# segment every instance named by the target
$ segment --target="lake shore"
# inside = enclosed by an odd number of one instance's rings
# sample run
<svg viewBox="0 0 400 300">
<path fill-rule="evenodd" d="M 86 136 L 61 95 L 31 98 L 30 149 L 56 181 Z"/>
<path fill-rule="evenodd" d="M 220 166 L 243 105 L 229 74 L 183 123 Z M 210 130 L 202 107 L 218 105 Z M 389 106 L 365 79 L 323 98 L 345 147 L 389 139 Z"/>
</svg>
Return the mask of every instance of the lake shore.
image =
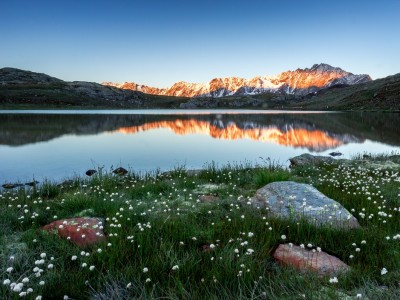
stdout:
<svg viewBox="0 0 400 300">
<path fill-rule="evenodd" d="M 400 260 L 399 243 L 400 183 L 398 157 L 379 156 L 366 159 L 359 157 L 344 164 L 337 161 L 288 169 L 272 164 L 251 168 L 245 165 L 230 165 L 217 168 L 214 164 L 199 172 L 189 172 L 180 167 L 168 173 L 152 172 L 139 175 L 131 172 L 95 173 L 89 179 L 77 178 L 63 184 L 47 182 L 32 188 L 3 191 L 1 195 L 0 244 L 1 278 L 0 297 L 7 298 L 25 292 L 27 297 L 61 298 L 66 295 L 73 299 L 105 299 L 117 296 L 121 299 L 162 297 L 202 299 L 207 298 L 242 299 L 334 299 L 346 297 L 350 299 L 395 299 L 399 297 Z M 329 226 L 316 226 L 304 220 L 296 221 L 274 217 L 266 209 L 256 209 L 251 203 L 256 191 L 270 182 L 292 181 L 311 185 L 346 208 L 359 222 L 361 228 L 348 230 L 335 229 Z M 321 250 L 337 257 L 351 268 L 346 274 L 320 276 L 313 272 L 303 272 L 280 264 L 272 256 L 276 248 L 284 243 L 302 246 L 310 251 Z M 93 245 L 82 246 L 41 229 L 52 221 L 86 217 L 99 218 L 105 236 Z M 63 227 L 62 222 L 55 233 Z"/>
</svg>

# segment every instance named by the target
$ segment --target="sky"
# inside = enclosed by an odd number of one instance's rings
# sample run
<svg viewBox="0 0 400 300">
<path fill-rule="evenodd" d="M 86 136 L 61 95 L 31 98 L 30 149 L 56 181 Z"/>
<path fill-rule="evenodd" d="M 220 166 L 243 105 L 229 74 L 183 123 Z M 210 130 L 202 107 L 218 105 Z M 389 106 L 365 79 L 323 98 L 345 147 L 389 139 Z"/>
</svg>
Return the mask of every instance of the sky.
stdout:
<svg viewBox="0 0 400 300">
<path fill-rule="evenodd" d="M 47 74 L 68 81 L 76 80 L 98 82 L 108 81 L 117 82 L 131 81 L 157 87 L 167 87 L 178 81 L 207 82 L 213 78 L 235 76 L 249 78 L 260 75 L 275 75 L 288 70 L 310 67 L 316 63 L 326 63 L 356 74 L 368 74 L 374 79 L 400 73 L 400 0 L 363 1 L 359 0 L 314 1 L 304 0 L 272 1 L 268 0 L 194 1 L 148 1 L 54 0 L 50 1 L 2 0 L 0 6 L 0 67 L 13 67 Z"/>
</svg>

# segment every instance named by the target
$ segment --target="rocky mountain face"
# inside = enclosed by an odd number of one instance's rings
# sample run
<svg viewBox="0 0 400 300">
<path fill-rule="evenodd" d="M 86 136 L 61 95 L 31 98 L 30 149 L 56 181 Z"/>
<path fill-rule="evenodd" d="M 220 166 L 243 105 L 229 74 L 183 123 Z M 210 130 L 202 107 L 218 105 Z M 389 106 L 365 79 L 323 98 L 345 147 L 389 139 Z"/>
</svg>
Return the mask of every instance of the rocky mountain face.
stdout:
<svg viewBox="0 0 400 300">
<path fill-rule="evenodd" d="M 365 74 L 359 75 L 355 75 L 338 68 L 333 67 L 327 64 L 316 64 L 310 68 L 284 72 L 276 76 L 259 76 L 249 79 L 235 77 L 221 78 L 215 78 L 207 83 L 190 83 L 182 81 L 175 83 L 171 87 L 163 89 L 137 84 L 133 82 L 118 83 L 106 82 L 102 83 L 103 85 L 138 91 L 149 94 L 186 97 L 218 97 L 231 96 L 252 95 L 269 92 L 273 93 L 302 96 L 317 92 L 322 89 L 328 88 L 334 86 L 346 86 L 371 81 L 370 76 Z"/>
</svg>

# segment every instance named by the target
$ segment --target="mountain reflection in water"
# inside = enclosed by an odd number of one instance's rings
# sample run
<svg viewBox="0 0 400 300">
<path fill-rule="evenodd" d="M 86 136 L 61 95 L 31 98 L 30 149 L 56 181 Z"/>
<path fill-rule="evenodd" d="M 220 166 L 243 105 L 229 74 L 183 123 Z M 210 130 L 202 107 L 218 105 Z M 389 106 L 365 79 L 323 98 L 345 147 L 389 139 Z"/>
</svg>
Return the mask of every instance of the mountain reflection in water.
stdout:
<svg viewBox="0 0 400 300">
<path fill-rule="evenodd" d="M 116 114 L 0 114 L 0 145 L 18 146 L 47 141 L 66 135 L 96 135 L 106 132 L 111 133 L 134 133 L 167 128 L 180 135 L 195 134 L 205 134 L 217 139 L 235 140 L 242 139 L 249 139 L 255 141 L 268 142 L 291 147 L 301 147 L 316 152 L 323 151 L 351 143 L 362 143 L 367 139 L 373 141 L 396 146 L 400 145 L 400 135 L 397 127 L 400 122 L 399 114 L 391 113 L 332 113 L 310 114 L 214 114 L 153 115 L 149 114 L 136 115 Z"/>
<path fill-rule="evenodd" d="M 240 139 L 248 139 L 261 142 L 268 142 L 286 146 L 307 148 L 308 150 L 318 152 L 338 147 L 338 146 L 352 142 L 358 143 L 363 141 L 347 134 L 342 135 L 338 134 L 331 135 L 327 132 L 316 129 L 296 128 L 296 124 L 285 124 L 285 128 L 281 129 L 274 125 L 265 125 L 254 122 L 247 122 L 243 128 L 238 124 L 233 121 L 226 123 L 220 120 L 216 121 L 202 121 L 194 119 L 187 120 L 164 121 L 150 122 L 142 125 L 118 128 L 117 132 L 128 134 L 134 134 L 151 130 L 165 128 L 172 130 L 176 134 L 180 135 L 195 134 L 199 134 L 208 135 L 217 139 L 235 140 Z"/>
</svg>

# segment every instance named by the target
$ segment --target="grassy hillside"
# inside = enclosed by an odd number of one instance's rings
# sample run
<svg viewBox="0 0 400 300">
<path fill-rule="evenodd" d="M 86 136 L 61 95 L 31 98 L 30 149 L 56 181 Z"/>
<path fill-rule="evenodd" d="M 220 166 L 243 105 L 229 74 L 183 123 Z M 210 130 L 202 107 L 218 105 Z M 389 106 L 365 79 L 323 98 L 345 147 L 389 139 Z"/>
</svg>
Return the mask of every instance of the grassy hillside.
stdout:
<svg viewBox="0 0 400 300">
<path fill-rule="evenodd" d="M 0 69 L 0 109 L 24 109 L 79 108 L 84 109 L 95 108 L 99 109 L 110 108 L 174 108 L 179 107 L 179 104 L 188 100 L 185 98 L 169 97 L 149 95 L 134 91 L 120 89 L 101 85 L 96 83 L 75 81 L 73 82 L 66 82 L 56 78 L 43 74 L 11 68 Z"/>
<path fill-rule="evenodd" d="M 299 104 L 305 108 L 319 109 L 340 110 L 400 110 L 400 74 L 395 75 L 361 84 L 346 87 L 323 90 L 308 99 L 299 103 Z"/>
</svg>

